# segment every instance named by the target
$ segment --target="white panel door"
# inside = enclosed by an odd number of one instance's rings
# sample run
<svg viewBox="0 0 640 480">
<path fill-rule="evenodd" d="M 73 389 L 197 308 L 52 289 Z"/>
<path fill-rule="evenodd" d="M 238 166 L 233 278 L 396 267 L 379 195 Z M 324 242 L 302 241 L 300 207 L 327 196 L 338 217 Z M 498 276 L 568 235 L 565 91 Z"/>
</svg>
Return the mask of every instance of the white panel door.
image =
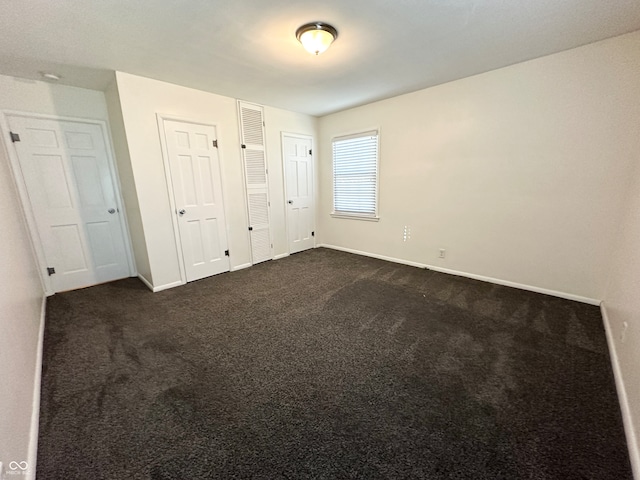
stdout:
<svg viewBox="0 0 640 480">
<path fill-rule="evenodd" d="M 248 209 L 252 259 L 252 263 L 256 264 L 273 258 L 270 225 L 268 174 L 266 155 L 263 113 L 262 106 L 239 102 L 239 109 L 243 158 Z"/>
<path fill-rule="evenodd" d="M 39 238 L 48 267 L 55 269 L 55 273 L 50 276 L 53 292 L 75 289 L 130 276 L 123 226 L 118 208 L 116 185 L 110 168 L 106 142 L 100 125 L 96 124 L 16 116 L 7 116 L 12 133 L 19 135 L 19 140 L 14 143 L 35 220 Z"/>
<path fill-rule="evenodd" d="M 314 181 L 313 174 L 314 170 L 312 152 L 312 138 L 283 134 L 283 150 L 285 169 L 287 202 L 286 206 L 287 212 L 287 221 L 290 253 L 296 253 L 314 247 L 313 233 L 314 229 L 314 196 L 313 189 Z"/>
<path fill-rule="evenodd" d="M 222 191 L 222 183 L 218 152 L 214 144 L 216 137 L 216 127 L 169 120 L 164 120 L 167 149 L 183 259 L 187 281 L 192 281 L 228 271 L 230 267 L 229 258 L 225 252 L 228 248 L 227 243 L 226 224 Z"/>
</svg>

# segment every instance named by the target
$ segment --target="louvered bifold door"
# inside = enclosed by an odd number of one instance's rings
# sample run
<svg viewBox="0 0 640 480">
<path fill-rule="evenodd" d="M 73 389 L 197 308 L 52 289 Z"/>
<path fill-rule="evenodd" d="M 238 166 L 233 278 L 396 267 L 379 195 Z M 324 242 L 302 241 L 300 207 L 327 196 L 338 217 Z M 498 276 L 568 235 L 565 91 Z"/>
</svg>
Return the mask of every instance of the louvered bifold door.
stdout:
<svg viewBox="0 0 640 480">
<path fill-rule="evenodd" d="M 265 137 L 262 107 L 256 105 L 238 102 L 241 130 L 241 137 L 249 219 L 249 226 L 251 243 L 252 259 L 253 265 L 273 258 L 270 225 L 268 179 L 265 143 Z"/>
</svg>

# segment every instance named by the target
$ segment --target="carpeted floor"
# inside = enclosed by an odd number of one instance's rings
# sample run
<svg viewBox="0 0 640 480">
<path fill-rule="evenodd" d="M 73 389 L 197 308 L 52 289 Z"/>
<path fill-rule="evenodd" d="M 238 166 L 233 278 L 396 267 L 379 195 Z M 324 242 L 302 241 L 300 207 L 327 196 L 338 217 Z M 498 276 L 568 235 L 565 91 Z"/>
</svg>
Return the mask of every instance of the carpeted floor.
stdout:
<svg viewBox="0 0 640 480">
<path fill-rule="evenodd" d="M 153 294 L 136 278 L 58 295 L 48 299 L 37 474 L 39 479 L 366 479 L 631 479 L 629 461 L 601 317 L 597 307 L 335 251 L 318 249 Z"/>
</svg>

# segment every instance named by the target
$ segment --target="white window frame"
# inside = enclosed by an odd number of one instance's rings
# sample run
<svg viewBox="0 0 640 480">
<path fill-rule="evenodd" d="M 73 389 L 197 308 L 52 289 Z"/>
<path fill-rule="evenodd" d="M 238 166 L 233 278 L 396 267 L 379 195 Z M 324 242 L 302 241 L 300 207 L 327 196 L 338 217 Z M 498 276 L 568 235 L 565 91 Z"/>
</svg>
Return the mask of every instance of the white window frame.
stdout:
<svg viewBox="0 0 640 480">
<path fill-rule="evenodd" d="M 354 133 L 333 137 L 331 141 L 332 161 L 332 211 L 330 215 L 335 218 L 356 219 L 356 220 L 375 221 L 379 221 L 379 181 L 380 173 L 379 169 L 380 159 L 380 128 L 373 128 Z M 376 148 L 376 165 L 375 194 L 375 212 L 371 214 L 366 213 L 335 211 L 335 179 L 336 181 L 335 169 L 334 142 L 359 138 L 369 136 L 375 136 L 377 141 Z"/>
</svg>

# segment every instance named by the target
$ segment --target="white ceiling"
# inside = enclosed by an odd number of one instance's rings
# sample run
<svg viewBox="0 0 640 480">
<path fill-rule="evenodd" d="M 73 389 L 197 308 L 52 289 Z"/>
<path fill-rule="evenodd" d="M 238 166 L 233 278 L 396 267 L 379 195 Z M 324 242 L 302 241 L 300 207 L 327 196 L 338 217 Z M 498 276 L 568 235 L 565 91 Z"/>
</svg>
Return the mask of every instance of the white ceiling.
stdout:
<svg viewBox="0 0 640 480">
<path fill-rule="evenodd" d="M 63 77 L 60 83 L 103 90 L 118 70 L 316 116 L 454 80 L 640 29 L 640 0 L 233 0 L 4 0 L 0 22 L 0 74 L 38 79 L 41 71 L 55 72 Z M 340 37 L 326 53 L 315 58 L 303 50 L 293 35 L 298 26 L 311 21 L 326 21 L 337 28 Z"/>
</svg>

